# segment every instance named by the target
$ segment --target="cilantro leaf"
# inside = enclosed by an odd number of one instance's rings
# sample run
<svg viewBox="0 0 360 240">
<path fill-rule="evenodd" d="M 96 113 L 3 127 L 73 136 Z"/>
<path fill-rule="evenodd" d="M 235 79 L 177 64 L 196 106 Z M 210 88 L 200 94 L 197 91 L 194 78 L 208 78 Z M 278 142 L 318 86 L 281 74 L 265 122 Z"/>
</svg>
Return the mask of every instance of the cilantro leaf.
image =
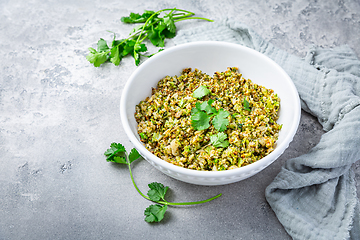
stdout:
<svg viewBox="0 0 360 240">
<path fill-rule="evenodd" d="M 248 105 L 250 105 L 248 101 L 245 99 L 243 101 L 243 106 L 245 110 L 250 111 L 251 111 L 250 106 Z"/>
<path fill-rule="evenodd" d="M 121 152 L 126 152 L 125 148 L 122 144 L 118 143 L 114 143 L 116 142 L 112 143 L 111 142 L 110 148 L 105 151 L 104 155 L 109 156 L 113 154 L 118 151 Z"/>
<path fill-rule="evenodd" d="M 216 114 L 217 112 L 216 108 L 212 107 L 211 104 L 215 101 L 211 99 L 210 99 L 206 102 L 204 102 L 200 104 L 200 110 L 204 111 L 208 114 Z"/>
<path fill-rule="evenodd" d="M 164 44 L 164 40 L 166 37 L 163 32 L 166 28 L 166 26 L 161 20 L 156 27 L 152 26 L 151 27 L 148 33 L 148 37 L 152 44 L 157 47 L 164 47 L 165 43 Z"/>
<path fill-rule="evenodd" d="M 138 66 L 140 62 L 140 56 L 139 52 L 146 52 L 147 50 L 147 48 L 145 44 L 141 44 L 137 42 L 136 42 L 134 46 L 134 52 L 133 50 L 132 55 L 135 60 L 135 65 Z"/>
<path fill-rule="evenodd" d="M 86 56 L 86 58 L 90 63 L 94 64 L 95 67 L 99 67 L 102 63 L 106 62 L 108 58 L 108 53 L 106 52 L 98 52 L 93 48 L 89 48 L 90 53 Z"/>
<path fill-rule="evenodd" d="M 137 13 L 130 13 L 129 17 L 123 17 L 121 18 L 121 22 L 126 23 L 145 23 L 147 19 L 151 17 L 155 12 L 153 11 L 149 11 L 145 10 L 143 14 L 141 15 Z M 153 17 L 157 17 L 158 14 L 157 14 Z"/>
<path fill-rule="evenodd" d="M 176 36 L 176 32 L 172 32 L 167 29 L 164 29 L 162 32 L 162 33 L 165 37 L 166 38 L 174 38 Z"/>
<path fill-rule="evenodd" d="M 118 143 L 111 143 L 110 148 L 105 151 L 104 155 L 107 156 L 107 161 L 110 162 L 120 163 L 127 164 L 125 156 L 126 152 L 125 148 L 122 144 Z"/>
<path fill-rule="evenodd" d="M 124 43 L 124 47 L 122 53 L 120 53 L 124 56 L 129 55 L 127 54 L 132 54 L 134 50 L 134 45 L 135 47 L 136 40 L 126 40 Z"/>
<path fill-rule="evenodd" d="M 115 40 L 116 36 L 114 33 L 114 37 L 111 46 L 112 47 L 110 51 L 110 60 L 113 64 L 117 66 L 119 65 L 121 60 L 123 56 L 121 53 L 122 53 L 124 44 L 124 40 Z"/>
<path fill-rule="evenodd" d="M 215 135 L 210 136 L 210 140 L 211 144 L 215 147 L 220 147 L 225 148 L 229 146 L 229 142 L 227 140 L 226 142 L 227 135 L 225 133 L 221 132 L 220 132 Z"/>
<path fill-rule="evenodd" d="M 105 52 L 109 50 L 109 48 L 106 41 L 103 39 L 101 37 L 97 44 L 98 50 L 100 52 Z"/>
<path fill-rule="evenodd" d="M 127 40 L 124 42 L 124 46 L 121 55 L 124 56 L 131 54 L 135 60 L 136 67 L 137 66 L 138 66 L 140 61 L 140 57 L 139 52 L 143 52 L 147 51 L 146 45 L 138 42 L 135 40 Z"/>
<path fill-rule="evenodd" d="M 193 93 L 193 97 L 200 99 L 211 92 L 210 91 L 206 86 L 202 86 L 202 85 L 198 87 Z"/>
<path fill-rule="evenodd" d="M 122 57 L 120 53 L 120 46 L 115 46 L 117 47 L 112 48 L 110 54 L 110 60 L 114 65 L 118 66 L 120 63 Z"/>
<path fill-rule="evenodd" d="M 142 19 L 140 14 L 131 12 L 129 16 L 130 17 L 121 17 L 121 22 L 126 23 L 137 23 L 142 22 L 145 20 L 143 19 Z"/>
<path fill-rule="evenodd" d="M 132 148 L 128 157 L 129 161 L 129 163 L 131 163 L 141 157 L 141 156 L 138 151 L 134 148 L 133 149 Z"/>
<path fill-rule="evenodd" d="M 199 111 L 192 115 L 191 116 L 191 124 L 195 129 L 199 131 L 204 130 L 210 127 L 209 120 L 210 122 L 210 116 L 204 112 L 203 111 Z"/>
<path fill-rule="evenodd" d="M 101 38 L 98 42 L 97 45 L 97 51 L 93 48 L 89 48 L 90 53 L 86 56 L 86 59 L 96 67 L 98 67 L 103 63 L 107 61 L 109 57 L 108 54 L 109 48 L 106 41 L 105 40 Z"/>
<path fill-rule="evenodd" d="M 230 114 L 226 111 L 222 109 L 220 109 L 218 113 L 215 116 L 212 121 L 212 123 L 217 130 L 220 131 L 225 131 L 228 124 L 229 124 L 229 120 L 227 118 L 229 115 Z"/>
<path fill-rule="evenodd" d="M 151 205 L 147 208 L 146 209 L 144 213 L 145 217 L 145 221 L 150 223 L 155 222 L 159 222 L 162 220 L 167 209 L 167 205 L 162 205 L 164 206 L 157 204 L 155 205 Z"/>
<path fill-rule="evenodd" d="M 165 195 L 169 187 L 164 187 L 164 185 L 160 183 L 155 182 L 148 184 L 148 185 L 150 189 L 147 194 L 152 201 L 157 201 L 161 200 L 161 199 L 165 201 Z"/>
<path fill-rule="evenodd" d="M 194 109 L 193 107 L 191 111 L 192 115 L 196 114 L 197 113 L 202 111 L 201 107 L 201 103 L 200 102 L 196 102 Z"/>
<path fill-rule="evenodd" d="M 209 120 L 214 116 L 213 120 L 212 118 L 212 123 L 215 129 L 219 131 L 225 131 L 230 121 L 226 118 L 229 116 L 229 113 L 221 108 L 218 112 L 216 108 L 211 106 L 211 104 L 215 101 L 211 99 L 210 99 L 206 102 L 207 101 L 201 102 L 203 103 L 197 102 L 196 101 L 195 106 L 191 111 L 191 123 L 193 127 L 197 130 L 204 130 L 210 127 Z M 194 92 L 195 93 L 196 89 Z"/>
<path fill-rule="evenodd" d="M 176 28 L 174 20 L 172 14 L 169 14 L 165 15 L 163 19 L 165 24 L 166 24 L 167 29 L 172 33 L 175 33 L 176 32 Z"/>
</svg>

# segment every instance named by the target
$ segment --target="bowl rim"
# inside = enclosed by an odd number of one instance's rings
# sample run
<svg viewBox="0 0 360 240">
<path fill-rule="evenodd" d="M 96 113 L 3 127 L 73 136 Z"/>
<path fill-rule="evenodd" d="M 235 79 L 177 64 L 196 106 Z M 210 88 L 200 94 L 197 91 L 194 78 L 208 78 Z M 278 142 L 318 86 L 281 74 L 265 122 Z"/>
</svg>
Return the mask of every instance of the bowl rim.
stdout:
<svg viewBox="0 0 360 240">
<path fill-rule="evenodd" d="M 152 161 L 157 165 L 168 170 L 176 173 L 193 177 L 202 177 L 213 178 L 226 177 L 230 175 L 238 175 L 242 173 L 246 173 L 258 170 L 259 168 L 263 169 L 276 160 L 285 150 L 293 139 L 295 135 L 300 122 L 301 112 L 301 107 L 299 95 L 294 83 L 287 73 L 276 62 L 265 55 L 255 50 L 239 44 L 219 41 L 194 41 L 196 42 L 185 43 L 170 47 L 156 54 L 144 62 L 138 67 L 135 70 L 128 79 L 123 89 L 120 101 L 120 116 L 123 128 L 130 141 L 142 156 L 148 161 Z M 235 47 L 244 51 L 248 51 L 272 63 L 288 80 L 290 87 L 289 91 L 296 93 L 294 109 L 295 108 L 299 109 L 294 112 L 294 121 L 289 129 L 289 133 L 283 141 L 281 145 L 276 147 L 273 152 L 261 159 L 251 164 L 234 169 L 221 171 L 204 171 L 184 168 L 165 161 L 154 155 L 149 151 L 145 147 L 137 138 L 131 130 L 126 111 L 125 99 L 128 97 L 131 83 L 136 77 L 140 71 L 152 62 L 156 61 L 164 55 L 169 54 L 174 51 L 178 51 L 185 48 L 191 47 L 202 46 L 206 45 L 214 47 L 219 46 Z"/>
</svg>

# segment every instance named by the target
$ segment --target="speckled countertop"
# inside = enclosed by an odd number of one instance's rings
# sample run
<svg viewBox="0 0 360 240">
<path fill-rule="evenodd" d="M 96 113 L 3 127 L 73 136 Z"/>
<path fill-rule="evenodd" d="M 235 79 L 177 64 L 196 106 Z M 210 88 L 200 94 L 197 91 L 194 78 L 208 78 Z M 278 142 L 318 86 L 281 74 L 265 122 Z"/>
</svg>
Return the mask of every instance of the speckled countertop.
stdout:
<svg viewBox="0 0 360 240">
<path fill-rule="evenodd" d="M 302 57 L 311 44 L 329 47 L 347 44 L 360 56 L 360 4 L 358 0 L 305 1 L 279 0 L 252 1 L 218 0 L 201 1 L 189 0 L 155 1 L 46 1 L 2 0 L 0 6 L 0 123 L 0 239 L 242 239 L 269 240 L 290 239 L 266 201 L 264 195 L 264 190 L 277 174 L 286 160 L 304 153 L 316 145 L 323 132 L 315 118 L 303 112 L 299 129 L 291 145 L 279 159 L 260 173 L 244 181 L 223 186 L 207 187 L 188 184 L 169 178 L 152 167 L 145 161 L 135 162 L 133 172 L 140 189 L 146 191 L 148 182 L 158 181 L 170 187 L 168 196 L 170 201 L 190 201 L 207 198 L 222 192 L 222 197 L 210 203 L 191 207 L 172 208 L 166 214 L 164 221 L 159 224 L 149 224 L 144 221 L 143 211 L 150 203 L 138 195 L 131 182 L 127 168 L 107 163 L 102 155 L 112 141 L 123 143 L 129 150 L 132 146 L 122 128 L 119 115 L 119 102 L 125 82 L 136 67 L 130 58 L 124 59 L 119 67 L 108 64 L 96 69 L 86 61 L 87 48 L 95 45 L 99 38 L 112 39 L 112 34 L 105 30 L 111 30 L 120 35 L 127 35 L 131 27 L 122 25 L 119 18 L 133 12 L 174 7 L 190 10 L 201 16 L 216 20 L 227 17 L 246 23 L 263 37 L 282 49 Z M 190 23 L 180 22 L 178 26 L 179 31 L 203 23 L 195 20 Z M 358 196 L 360 192 L 360 164 L 358 160 L 354 165 L 358 185 Z M 167 47 L 171 47 L 173 42 L 167 41 Z"/>
</svg>

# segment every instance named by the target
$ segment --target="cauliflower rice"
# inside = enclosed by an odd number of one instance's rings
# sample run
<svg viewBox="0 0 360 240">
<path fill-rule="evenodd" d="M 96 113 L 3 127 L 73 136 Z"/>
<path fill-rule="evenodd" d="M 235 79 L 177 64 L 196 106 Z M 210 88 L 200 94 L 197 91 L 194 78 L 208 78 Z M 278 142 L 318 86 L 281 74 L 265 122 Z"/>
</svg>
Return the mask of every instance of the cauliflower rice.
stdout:
<svg viewBox="0 0 360 240">
<path fill-rule="evenodd" d="M 156 89 L 152 88 L 152 95 L 139 103 L 136 107 L 135 118 L 138 124 L 138 132 L 146 148 L 152 153 L 163 160 L 181 167 L 198 170 L 212 171 L 227 170 L 233 169 L 253 163 L 271 153 L 275 146 L 281 126 L 276 122 L 280 105 L 280 99 L 272 89 L 268 89 L 242 77 L 237 68 L 233 67 L 223 72 L 217 72 L 211 77 L 197 69 L 193 71 L 189 68 L 183 70 L 180 76 L 167 76 L 159 81 Z M 225 131 L 229 145 L 225 147 L 214 147 L 210 142 L 210 137 L 220 132 L 212 125 L 207 129 L 198 131 L 191 125 L 191 111 L 195 106 L 196 102 L 204 102 L 210 99 L 214 100 L 211 106 L 217 109 L 225 109 L 229 114 L 228 119 L 229 123 Z M 193 97 L 193 92 L 200 86 L 206 86 L 212 92 L 200 100 Z M 244 98 L 249 104 L 249 109 L 244 108 Z"/>
</svg>

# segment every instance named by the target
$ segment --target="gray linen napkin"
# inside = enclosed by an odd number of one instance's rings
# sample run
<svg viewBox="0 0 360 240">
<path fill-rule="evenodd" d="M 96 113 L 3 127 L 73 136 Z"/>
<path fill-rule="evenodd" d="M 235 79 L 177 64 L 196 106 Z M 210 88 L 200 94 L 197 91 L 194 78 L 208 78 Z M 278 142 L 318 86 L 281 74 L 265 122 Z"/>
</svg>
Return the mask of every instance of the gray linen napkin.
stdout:
<svg viewBox="0 0 360 240">
<path fill-rule="evenodd" d="M 277 48 L 263 39 L 255 32 L 244 24 L 230 20 L 223 20 L 212 23 L 207 23 L 195 29 L 181 30 L 173 40 L 176 45 L 187 42 L 205 40 L 232 42 L 252 48 L 268 56 L 280 65 L 289 75 L 296 86 L 300 96 L 302 109 L 316 116 L 326 132 L 321 138 L 319 143 L 306 154 L 296 158 L 288 160 L 272 183 L 267 188 L 265 194 L 267 200 L 288 233 L 295 239 L 312 239 L 316 240 L 343 239 L 360 239 L 360 218 L 359 201 L 357 197 L 355 180 L 351 165 L 360 159 L 360 137 L 358 133 L 360 126 L 360 62 L 349 47 L 343 46 L 332 49 L 323 49 L 312 46 L 304 60 Z"/>
</svg>

